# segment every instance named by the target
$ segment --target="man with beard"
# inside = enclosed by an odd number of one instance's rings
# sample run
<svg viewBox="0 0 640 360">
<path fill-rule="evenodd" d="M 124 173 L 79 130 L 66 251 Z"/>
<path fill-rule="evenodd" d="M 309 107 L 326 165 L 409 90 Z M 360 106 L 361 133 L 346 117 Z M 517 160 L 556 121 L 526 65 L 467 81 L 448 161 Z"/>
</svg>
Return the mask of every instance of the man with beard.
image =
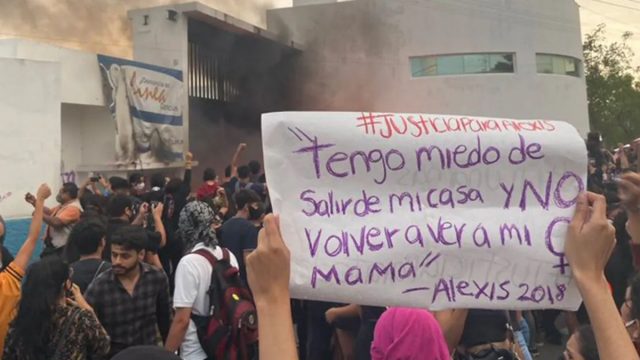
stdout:
<svg viewBox="0 0 640 360">
<path fill-rule="evenodd" d="M 93 281 L 85 294 L 86 299 L 92 307 L 111 339 L 111 348 L 110 357 L 129 347 L 139 345 L 161 345 L 167 337 L 172 318 L 168 279 L 163 271 L 143 262 L 145 255 L 145 245 L 148 241 L 146 232 L 142 227 L 126 225 L 118 229 L 111 238 L 111 250 L 112 268 L 106 271 Z"/>
<path fill-rule="evenodd" d="M 61 256 L 68 240 L 68 237 L 74 224 L 79 220 L 82 213 L 82 207 L 78 198 L 79 188 L 73 183 L 65 183 L 57 194 L 56 199 L 59 205 L 51 209 L 45 207 L 43 219 L 47 226 L 44 238 L 45 247 L 42 252 L 41 258 L 53 255 Z M 28 193 L 24 198 L 28 203 L 35 207 L 36 199 L 32 194 Z"/>
</svg>

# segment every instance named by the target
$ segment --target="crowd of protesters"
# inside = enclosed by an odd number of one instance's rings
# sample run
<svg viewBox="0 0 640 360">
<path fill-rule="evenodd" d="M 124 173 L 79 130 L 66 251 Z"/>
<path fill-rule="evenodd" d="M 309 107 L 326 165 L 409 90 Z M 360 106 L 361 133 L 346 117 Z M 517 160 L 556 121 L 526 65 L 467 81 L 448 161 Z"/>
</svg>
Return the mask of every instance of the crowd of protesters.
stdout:
<svg viewBox="0 0 640 360">
<path fill-rule="evenodd" d="M 290 254 L 282 239 L 278 217 L 272 215 L 266 179 L 258 160 L 240 165 L 246 144 L 239 144 L 222 179 L 211 169 L 206 169 L 201 183 L 194 188 L 191 173 L 193 155 L 186 154 L 185 172 L 181 178 L 167 178 L 162 174 L 153 174 L 149 179 L 137 172 L 127 178 L 92 176 L 79 186 L 65 182 L 55 196 L 59 205 L 49 209 L 43 204 L 53 193 L 46 184 L 24 198 L 34 209 L 29 234 L 15 257 L 3 247 L 0 268 L 0 358 L 5 360 L 84 359 L 176 359 L 195 360 L 218 359 L 318 359 L 439 359 L 534 359 L 542 342 L 565 346 L 562 359 L 637 359 L 640 340 L 640 276 L 636 276 L 632 245 L 640 242 L 640 183 L 638 142 L 609 151 L 604 149 L 598 134 L 590 134 L 587 143 L 589 158 L 588 193 L 581 194 L 566 238 L 565 253 L 585 303 L 578 312 L 459 309 L 435 312 L 420 309 L 388 308 L 289 299 Z M 38 241 L 45 241 L 39 261 L 29 265 Z M 555 326 L 560 315 L 569 331 L 564 334 Z M 5 224 L 0 217 L 0 241 L 4 241 Z"/>
</svg>

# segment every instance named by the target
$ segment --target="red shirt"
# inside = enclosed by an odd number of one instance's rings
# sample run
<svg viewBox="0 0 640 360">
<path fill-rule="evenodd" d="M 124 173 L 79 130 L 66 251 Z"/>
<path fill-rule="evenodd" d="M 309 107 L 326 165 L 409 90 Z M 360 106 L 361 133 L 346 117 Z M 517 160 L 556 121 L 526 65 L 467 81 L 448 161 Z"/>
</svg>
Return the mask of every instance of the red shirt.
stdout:
<svg viewBox="0 0 640 360">
<path fill-rule="evenodd" d="M 213 183 L 206 182 L 201 185 L 197 191 L 197 199 L 201 201 L 208 197 L 215 197 L 216 194 L 219 188 L 219 186 L 217 182 L 211 182 Z"/>
</svg>

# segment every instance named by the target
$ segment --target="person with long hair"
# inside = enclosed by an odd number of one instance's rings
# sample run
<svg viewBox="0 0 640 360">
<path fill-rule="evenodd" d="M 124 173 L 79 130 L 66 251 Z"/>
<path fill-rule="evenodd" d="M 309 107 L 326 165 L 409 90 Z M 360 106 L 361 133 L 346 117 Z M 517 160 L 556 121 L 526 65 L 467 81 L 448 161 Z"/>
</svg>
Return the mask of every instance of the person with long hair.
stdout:
<svg viewBox="0 0 640 360">
<path fill-rule="evenodd" d="M 44 202 L 51 194 L 51 190 L 46 184 L 42 184 L 39 188 L 36 196 L 29 195 L 36 199 L 35 204 L 35 208 L 26 241 L 22 245 L 14 260 L 0 273 L 0 351 L 4 348 L 4 344 L 8 329 L 11 322 L 15 316 L 15 310 L 20 299 L 22 282 L 25 270 L 36 247 L 42 226 L 43 220 Z"/>
<path fill-rule="evenodd" d="M 92 309 L 84 299 L 78 287 L 72 284 L 70 277 L 71 273 L 70 268 L 57 257 L 51 257 L 33 264 L 27 271 L 22 289 L 22 296 L 15 319 L 12 323 L 6 341 L 3 360 L 71 360 L 98 359 L 104 358 L 110 350 L 110 340 L 105 330 L 100 324 Z M 72 299 L 67 297 L 67 292 L 72 293 Z"/>
</svg>

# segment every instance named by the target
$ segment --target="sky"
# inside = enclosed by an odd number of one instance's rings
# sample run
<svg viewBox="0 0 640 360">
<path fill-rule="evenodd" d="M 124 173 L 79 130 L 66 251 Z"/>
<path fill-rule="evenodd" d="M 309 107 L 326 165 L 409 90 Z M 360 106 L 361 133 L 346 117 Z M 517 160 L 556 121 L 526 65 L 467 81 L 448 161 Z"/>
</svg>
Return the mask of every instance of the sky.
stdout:
<svg viewBox="0 0 640 360">
<path fill-rule="evenodd" d="M 634 66 L 640 66 L 640 0 L 575 0 L 580 6 L 580 10 L 583 36 L 592 31 L 599 23 L 606 23 L 607 38 L 610 42 L 619 40 L 625 31 L 633 32 L 634 36 L 629 42 L 636 54 L 633 60 Z"/>
</svg>

